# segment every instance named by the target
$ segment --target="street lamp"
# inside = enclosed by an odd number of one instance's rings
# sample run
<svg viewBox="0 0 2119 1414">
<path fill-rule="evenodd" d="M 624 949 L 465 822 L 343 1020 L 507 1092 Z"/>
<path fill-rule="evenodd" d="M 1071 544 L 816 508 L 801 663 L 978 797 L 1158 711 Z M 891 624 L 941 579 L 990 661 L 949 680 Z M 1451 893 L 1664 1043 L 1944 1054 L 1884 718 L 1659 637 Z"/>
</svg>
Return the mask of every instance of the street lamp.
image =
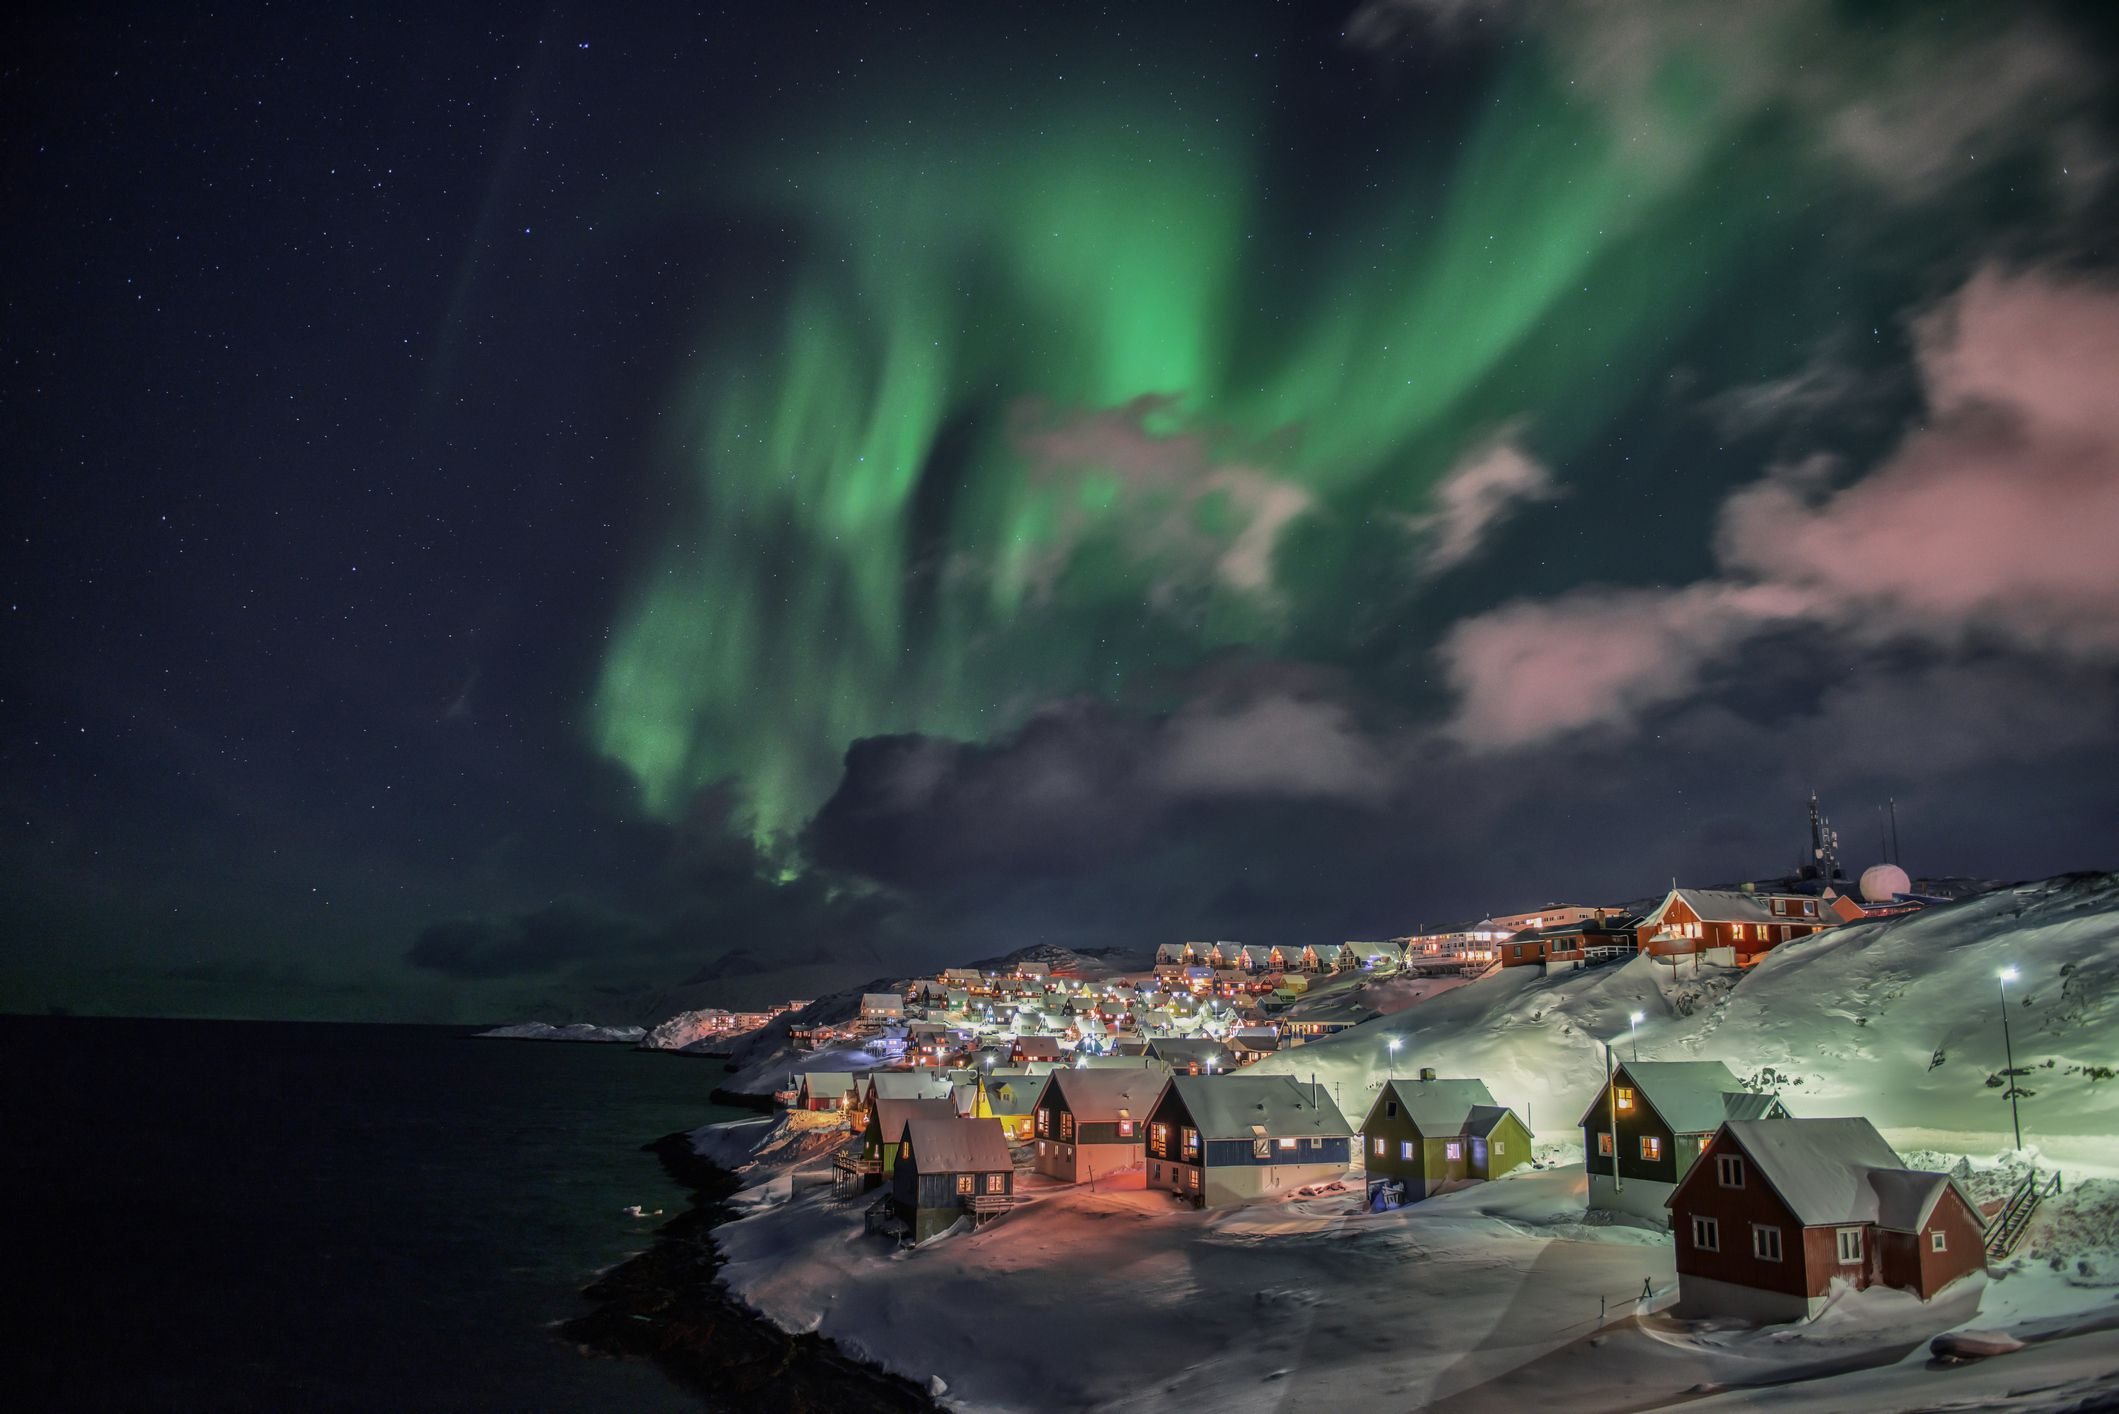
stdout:
<svg viewBox="0 0 2119 1414">
<path fill-rule="evenodd" d="M 1401 1038 L 1393 1037 L 1388 1040 L 1387 1046 L 1391 1061 L 1393 1070 L 1395 1065 L 1395 1057 L 1402 1044 Z"/>
<path fill-rule="evenodd" d="M 1999 971 L 1999 988 L 2002 1010 L 2006 1065 L 2004 1075 L 2007 1082 L 2007 1094 L 2010 1100 L 2016 1150 L 2021 1151 L 2023 1147 L 2020 1122 L 2017 1105 L 2017 1089 L 2009 1024 L 2006 985 L 2019 976 L 2016 967 L 2008 966 Z"/>
<path fill-rule="evenodd" d="M 1637 1010 L 1629 1014 L 1630 1038 L 1633 1061 L 1638 1062 L 1637 1026 L 1644 1018 L 1644 1013 Z"/>
</svg>

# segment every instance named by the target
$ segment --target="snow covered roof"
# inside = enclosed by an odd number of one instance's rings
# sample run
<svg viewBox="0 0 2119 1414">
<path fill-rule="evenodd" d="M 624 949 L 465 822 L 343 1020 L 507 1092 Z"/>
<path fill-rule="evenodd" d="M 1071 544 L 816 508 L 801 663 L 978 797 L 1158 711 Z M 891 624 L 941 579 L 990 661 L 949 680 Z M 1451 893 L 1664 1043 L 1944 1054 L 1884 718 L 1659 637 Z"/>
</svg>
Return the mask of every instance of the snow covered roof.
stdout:
<svg viewBox="0 0 2119 1414">
<path fill-rule="evenodd" d="M 1046 1081 L 1047 1091 L 1057 1090 L 1079 1122 L 1107 1122 L 1123 1118 L 1144 1119 L 1168 1080 L 1162 1070 L 1136 1067 L 1128 1069 L 1091 1069 L 1055 1071 Z"/>
<path fill-rule="evenodd" d="M 1350 1137 L 1353 1132 L 1326 1089 L 1285 1076 L 1234 1075 L 1213 1077 L 1176 1076 L 1169 1081 L 1202 1136 L 1208 1139 L 1254 1138 L 1262 1128 L 1264 1137 Z"/>
<path fill-rule="evenodd" d="M 1482 1081 L 1475 1079 L 1393 1079 L 1386 1082 L 1377 1104 L 1393 1098 L 1423 1135 L 1435 1137 L 1465 1133 L 1470 1116 L 1475 1109 L 1495 1107 L 1495 1100 Z"/>
<path fill-rule="evenodd" d="M 1773 913 L 1769 900 L 1793 896 L 1768 893 L 1680 888 L 1671 891 L 1657 908 L 1643 920 L 1644 926 L 1659 923 L 1674 899 L 1682 899 L 1690 909 L 1704 921 L 1721 922 L 1788 922 L 1790 915 Z M 1802 917 L 1801 909 L 1793 916 Z"/>
<path fill-rule="evenodd" d="M 1306 950 L 1316 957 L 1321 958 L 1337 958 L 1344 949 L 1344 945 L 1336 943 L 1321 943 L 1310 945 Z"/>
<path fill-rule="evenodd" d="M 1210 1061 L 1219 1066 L 1234 1067 L 1234 1057 L 1228 1047 L 1218 1040 L 1197 1038 L 1159 1037 L 1150 1041 L 1150 1053 L 1171 1065 L 1186 1065 L 1196 1062 L 1204 1065 Z"/>
<path fill-rule="evenodd" d="M 906 1132 L 911 1144 L 910 1156 L 921 1174 L 1006 1171 L 1013 1166 L 1005 1132 L 997 1119 L 917 1118 L 910 1121 Z"/>
<path fill-rule="evenodd" d="M 1866 1118 L 1775 1119 L 1731 1121 L 1726 1131 L 1799 1222 L 1806 1226 L 1871 1223 L 1897 1231 L 1918 1231 L 1952 1181 L 1946 1174 L 1905 1169 L 1899 1156 Z M 1960 1188 L 1968 1207 L 1978 1211 Z"/>
<path fill-rule="evenodd" d="M 931 1071 L 903 1071 L 899 1072 L 875 1072 L 870 1075 L 869 1082 L 878 1100 L 891 1099 L 932 1098 L 948 1094 L 949 1082 L 946 1077 Z"/>
<path fill-rule="evenodd" d="M 864 993 L 861 998 L 860 1007 L 862 1011 L 901 1011 L 903 1006 L 903 1000 L 899 995 L 892 993 Z"/>
<path fill-rule="evenodd" d="M 811 1071 L 801 1073 L 800 1079 L 802 1087 L 812 1094 L 827 1095 L 836 1098 L 855 1089 L 857 1085 L 855 1074 L 848 1072 L 833 1072 Z"/>
<path fill-rule="evenodd" d="M 1778 1097 L 1744 1092 L 1736 1075 L 1720 1061 L 1629 1061 L 1619 1066 L 1614 1083 L 1631 1084 L 1674 1134 L 1707 1133 L 1719 1128 L 1725 1120 L 1764 1118 L 1779 1104 Z M 1577 1124 L 1586 1124 L 1605 1104 L 1600 1091 Z"/>
<path fill-rule="evenodd" d="M 1390 942 L 1350 941 L 1343 945 L 1342 951 L 1349 953 L 1360 959 L 1395 959 L 1403 956 L 1402 948 Z"/>
<path fill-rule="evenodd" d="M 883 1142 L 893 1144 L 902 1139 L 907 1124 L 917 1119 L 954 1119 L 958 1115 L 952 1100 L 941 1098 L 892 1098 L 879 1100 L 875 1109 L 875 1119 Z"/>
</svg>

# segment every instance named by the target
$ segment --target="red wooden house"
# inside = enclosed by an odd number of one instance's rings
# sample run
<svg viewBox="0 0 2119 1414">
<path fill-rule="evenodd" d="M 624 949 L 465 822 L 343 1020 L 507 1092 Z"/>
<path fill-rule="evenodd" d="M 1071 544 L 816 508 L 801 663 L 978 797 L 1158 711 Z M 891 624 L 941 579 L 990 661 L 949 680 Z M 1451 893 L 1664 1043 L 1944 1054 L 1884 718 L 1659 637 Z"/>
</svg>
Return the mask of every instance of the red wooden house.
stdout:
<svg viewBox="0 0 2119 1414">
<path fill-rule="evenodd" d="M 1730 1120 L 1718 1132 L 1669 1199 L 1681 1295 L 1675 1313 L 1683 1317 L 1731 1316 L 1769 1322 L 1809 1319 L 1823 1309 L 1836 1281 L 1856 1290 L 1877 1284 L 1910 1291 L 1925 1301 L 1984 1265 L 1984 1223 L 1968 1194 L 1946 1174 L 1908 1169 L 1868 1120 L 1859 1118 Z"/>
<path fill-rule="evenodd" d="M 1739 967 L 1753 966 L 1771 947 L 1836 926 L 1841 921 L 1816 899 L 1808 896 L 1684 888 L 1671 890 L 1660 905 L 1635 925 L 1640 950 L 1662 957 L 1707 953 L 1725 948 Z"/>
</svg>

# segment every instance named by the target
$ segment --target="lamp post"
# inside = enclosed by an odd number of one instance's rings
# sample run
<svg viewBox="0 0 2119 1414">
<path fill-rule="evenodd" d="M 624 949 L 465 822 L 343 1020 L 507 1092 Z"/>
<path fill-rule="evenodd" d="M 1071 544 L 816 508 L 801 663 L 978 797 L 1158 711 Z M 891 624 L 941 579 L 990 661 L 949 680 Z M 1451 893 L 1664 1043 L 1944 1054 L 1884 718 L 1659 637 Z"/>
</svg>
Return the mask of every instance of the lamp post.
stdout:
<svg viewBox="0 0 2119 1414">
<path fill-rule="evenodd" d="M 1390 1058 L 1390 1069 L 1395 1070 L 1395 1057 L 1402 1044 L 1401 1038 L 1393 1037 L 1388 1040 L 1387 1047 Z"/>
<path fill-rule="evenodd" d="M 2001 968 L 1998 975 L 2005 1048 L 2006 1068 L 2004 1073 L 2007 1084 L 2006 1092 L 2010 1100 L 2016 1150 L 2021 1151 L 2023 1147 L 2020 1122 L 2017 1105 L 2017 1088 L 2014 1071 L 2012 1045 L 2008 1017 L 2006 985 L 2018 977 L 2017 969 L 2012 966 Z"/>
<path fill-rule="evenodd" d="M 1629 1018 L 1631 1052 L 1633 1061 L 1638 1062 L 1637 1028 L 1639 1023 L 1644 1019 L 1644 1012 L 1636 1010 L 1630 1013 Z"/>
</svg>

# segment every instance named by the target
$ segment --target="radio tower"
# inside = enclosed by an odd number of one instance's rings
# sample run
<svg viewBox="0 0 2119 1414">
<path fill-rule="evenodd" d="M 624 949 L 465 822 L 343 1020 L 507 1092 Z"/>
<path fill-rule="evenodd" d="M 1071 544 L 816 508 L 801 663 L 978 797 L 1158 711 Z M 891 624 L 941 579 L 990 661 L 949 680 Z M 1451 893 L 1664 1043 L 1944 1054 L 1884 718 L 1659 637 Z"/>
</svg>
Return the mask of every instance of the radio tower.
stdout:
<svg viewBox="0 0 2119 1414">
<path fill-rule="evenodd" d="M 1820 880 L 1827 884 L 1842 876 L 1837 855 L 1838 833 L 1821 813 L 1817 794 L 1814 789 L 1809 801 L 1809 817 L 1811 840 L 1811 866 Z"/>
</svg>

